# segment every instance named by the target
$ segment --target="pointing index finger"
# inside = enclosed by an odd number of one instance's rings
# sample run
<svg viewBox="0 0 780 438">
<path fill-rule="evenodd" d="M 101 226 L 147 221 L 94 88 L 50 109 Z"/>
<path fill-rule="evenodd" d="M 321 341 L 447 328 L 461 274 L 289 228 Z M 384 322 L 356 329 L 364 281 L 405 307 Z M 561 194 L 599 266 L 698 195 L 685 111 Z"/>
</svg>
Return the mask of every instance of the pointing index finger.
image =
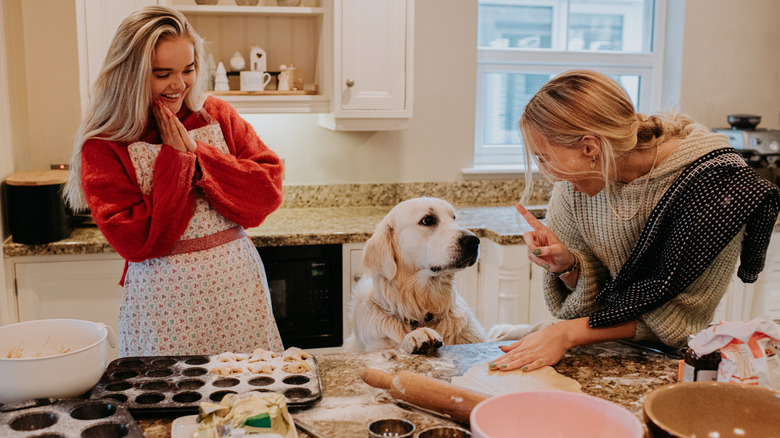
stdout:
<svg viewBox="0 0 780 438">
<path fill-rule="evenodd" d="M 543 224 L 531 213 L 520 203 L 516 203 L 516 209 L 523 217 L 534 230 L 538 231 L 547 227 Z"/>
</svg>

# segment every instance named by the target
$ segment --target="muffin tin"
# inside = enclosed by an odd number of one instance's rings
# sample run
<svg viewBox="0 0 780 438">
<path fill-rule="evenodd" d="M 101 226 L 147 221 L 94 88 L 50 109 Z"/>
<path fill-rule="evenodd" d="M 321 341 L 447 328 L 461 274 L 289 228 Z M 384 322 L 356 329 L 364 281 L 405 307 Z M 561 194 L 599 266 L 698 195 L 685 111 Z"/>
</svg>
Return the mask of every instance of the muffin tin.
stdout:
<svg viewBox="0 0 780 438">
<path fill-rule="evenodd" d="M 227 393 L 244 393 L 253 391 L 282 393 L 286 396 L 288 407 L 292 408 L 309 406 L 319 401 L 322 395 L 318 364 L 314 355 L 305 360 L 311 369 L 305 373 L 291 374 L 283 371 L 281 358 L 275 359 L 273 374 L 253 374 L 248 372 L 223 376 L 211 372 L 215 367 L 225 365 L 216 355 L 195 356 L 165 356 L 127 357 L 114 360 L 108 366 L 102 378 L 90 393 L 90 398 L 111 399 L 121 402 L 132 414 L 151 413 L 197 413 L 201 402 L 219 402 Z M 249 359 L 249 354 L 236 354 Z M 236 363 L 246 366 L 246 360 Z"/>
<path fill-rule="evenodd" d="M 0 405 L 0 436 L 11 438 L 51 438 L 82 437 L 87 438 L 112 436 L 130 438 L 143 438 L 143 433 L 127 409 L 115 400 L 61 399 L 40 399 L 24 405 Z"/>
</svg>

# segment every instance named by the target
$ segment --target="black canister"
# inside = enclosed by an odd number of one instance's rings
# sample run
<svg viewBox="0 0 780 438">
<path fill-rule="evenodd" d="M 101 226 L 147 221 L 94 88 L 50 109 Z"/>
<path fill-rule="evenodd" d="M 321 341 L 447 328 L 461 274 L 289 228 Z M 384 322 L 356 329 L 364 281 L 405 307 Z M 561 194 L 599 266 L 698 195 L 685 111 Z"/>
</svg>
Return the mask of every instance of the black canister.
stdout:
<svg viewBox="0 0 780 438">
<path fill-rule="evenodd" d="M 69 236 L 72 230 L 72 214 L 65 204 L 62 198 L 62 190 L 70 172 L 66 170 L 47 170 L 41 171 L 17 172 L 6 178 L 7 200 L 7 212 L 9 220 L 9 230 L 15 243 L 30 244 L 42 244 L 61 240 Z"/>
</svg>

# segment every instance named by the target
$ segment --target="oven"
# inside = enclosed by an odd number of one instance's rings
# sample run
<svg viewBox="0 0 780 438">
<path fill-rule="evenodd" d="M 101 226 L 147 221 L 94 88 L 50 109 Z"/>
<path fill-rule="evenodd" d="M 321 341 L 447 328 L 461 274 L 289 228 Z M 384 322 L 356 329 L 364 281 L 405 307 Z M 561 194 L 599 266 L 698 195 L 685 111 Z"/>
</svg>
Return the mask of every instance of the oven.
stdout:
<svg viewBox="0 0 780 438">
<path fill-rule="evenodd" d="M 728 136 L 730 145 L 736 149 L 753 169 L 762 176 L 776 184 L 780 185 L 780 130 L 754 128 L 750 129 L 719 128 L 712 131 Z"/>
<path fill-rule="evenodd" d="M 313 348 L 334 347 L 341 346 L 343 342 L 342 281 L 342 255 L 341 244 L 271 247 L 258 247 L 257 249 L 263 261 L 269 285 L 274 316 L 285 347 Z"/>
</svg>

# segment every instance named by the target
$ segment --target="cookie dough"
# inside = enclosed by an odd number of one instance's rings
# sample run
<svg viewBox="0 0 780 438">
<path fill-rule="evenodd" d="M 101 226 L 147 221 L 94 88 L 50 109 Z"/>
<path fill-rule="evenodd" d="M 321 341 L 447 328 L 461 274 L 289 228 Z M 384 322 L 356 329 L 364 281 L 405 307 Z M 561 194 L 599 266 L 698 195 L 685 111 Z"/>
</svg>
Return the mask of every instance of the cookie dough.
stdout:
<svg viewBox="0 0 780 438">
<path fill-rule="evenodd" d="M 282 368 L 283 371 L 293 374 L 298 373 L 303 373 L 308 371 L 311 369 L 308 363 L 302 360 L 297 360 L 285 364 Z"/>
<path fill-rule="evenodd" d="M 264 361 L 265 362 L 269 362 L 278 357 L 278 354 L 274 353 L 274 352 L 262 349 L 255 349 L 252 354 L 248 361 L 251 363 Z"/>
<path fill-rule="evenodd" d="M 308 353 L 297 347 L 290 347 L 283 353 L 282 357 L 284 361 L 290 362 L 308 359 L 310 357 Z"/>
<path fill-rule="evenodd" d="M 244 372 L 243 367 L 236 365 L 228 364 L 217 366 L 211 369 L 211 373 L 224 376 L 234 374 L 240 374 Z"/>
<path fill-rule="evenodd" d="M 263 361 L 259 361 L 254 363 L 247 366 L 248 371 L 253 374 L 273 374 L 275 367 L 271 363 Z"/>
<path fill-rule="evenodd" d="M 245 359 L 245 357 L 235 353 L 230 352 L 226 352 L 221 354 L 220 354 L 216 357 L 216 361 L 219 362 L 234 362 L 241 361 Z"/>
<path fill-rule="evenodd" d="M 580 383 L 555 371 L 552 367 L 546 366 L 536 370 L 526 372 L 519 370 L 506 371 L 490 370 L 487 362 L 470 368 L 464 375 L 454 377 L 450 380 L 455 385 L 493 395 L 527 391 L 554 390 L 573 392 L 582 392 Z"/>
</svg>

